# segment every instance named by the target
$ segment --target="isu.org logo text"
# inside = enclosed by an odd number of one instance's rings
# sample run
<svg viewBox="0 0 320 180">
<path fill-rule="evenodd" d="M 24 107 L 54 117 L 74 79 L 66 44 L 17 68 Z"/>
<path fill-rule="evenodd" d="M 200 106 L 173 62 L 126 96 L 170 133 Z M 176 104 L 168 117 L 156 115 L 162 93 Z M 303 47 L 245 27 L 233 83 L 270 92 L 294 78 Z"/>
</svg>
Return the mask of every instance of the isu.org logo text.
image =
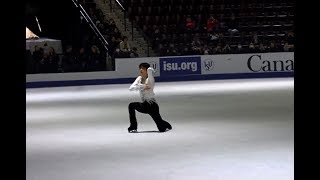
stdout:
<svg viewBox="0 0 320 180">
<path fill-rule="evenodd" d="M 163 65 L 164 71 L 169 71 L 174 70 L 172 71 L 179 70 L 190 70 L 194 72 L 197 71 L 197 62 L 184 62 L 179 65 L 179 63 L 168 63 L 165 61 L 163 61 Z"/>
<path fill-rule="evenodd" d="M 197 74 L 201 74 L 201 61 L 200 57 L 176 57 L 174 58 L 160 58 L 160 69 L 161 75 L 167 75 L 171 76 L 180 75 Z"/>
</svg>

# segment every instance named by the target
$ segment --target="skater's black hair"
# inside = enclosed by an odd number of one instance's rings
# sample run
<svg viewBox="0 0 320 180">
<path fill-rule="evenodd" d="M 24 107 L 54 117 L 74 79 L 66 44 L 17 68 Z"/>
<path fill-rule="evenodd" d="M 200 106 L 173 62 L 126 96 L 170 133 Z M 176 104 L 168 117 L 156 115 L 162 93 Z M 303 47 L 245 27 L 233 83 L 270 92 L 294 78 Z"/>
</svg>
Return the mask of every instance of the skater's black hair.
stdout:
<svg viewBox="0 0 320 180">
<path fill-rule="evenodd" d="M 139 65 L 139 69 L 143 68 L 147 69 L 151 66 L 150 65 L 149 63 L 142 63 Z"/>
</svg>

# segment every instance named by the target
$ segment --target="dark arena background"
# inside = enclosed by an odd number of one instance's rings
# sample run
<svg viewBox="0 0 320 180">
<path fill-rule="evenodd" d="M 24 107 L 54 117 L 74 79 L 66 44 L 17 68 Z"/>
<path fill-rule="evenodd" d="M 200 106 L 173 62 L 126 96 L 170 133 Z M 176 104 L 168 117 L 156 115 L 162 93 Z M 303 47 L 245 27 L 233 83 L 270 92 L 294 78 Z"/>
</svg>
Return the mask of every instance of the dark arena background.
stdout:
<svg viewBox="0 0 320 180">
<path fill-rule="evenodd" d="M 62 1 L 64 0 L 51 1 L 31 0 L 26 0 L 26 24 L 29 29 L 33 32 L 39 36 L 44 37 L 49 37 L 55 39 L 63 39 L 62 43 L 67 44 L 72 44 L 73 40 L 75 45 L 79 43 L 80 35 L 80 13 L 78 9 L 74 5 L 71 0 Z M 37 17 L 39 24 L 41 28 L 41 32 L 40 32 L 36 17 Z"/>
<path fill-rule="evenodd" d="M 294 1 L 280 0 L 67 0 L 51 1 L 27 0 L 26 5 L 26 162 L 26 180 L 44 179 L 49 180 L 104 180 L 108 179 L 127 180 L 213 180 L 294 180 L 294 62 L 295 34 L 294 30 L 295 6 Z M 138 124 L 137 133 L 128 133 L 129 121 L 128 105 L 132 102 L 141 102 L 139 91 L 129 91 L 129 87 L 140 74 L 139 63 L 147 62 L 154 70 L 155 84 L 154 91 L 156 100 L 159 105 L 161 117 L 172 125 L 172 130 L 161 133 L 150 115 L 136 112 Z"/>
</svg>

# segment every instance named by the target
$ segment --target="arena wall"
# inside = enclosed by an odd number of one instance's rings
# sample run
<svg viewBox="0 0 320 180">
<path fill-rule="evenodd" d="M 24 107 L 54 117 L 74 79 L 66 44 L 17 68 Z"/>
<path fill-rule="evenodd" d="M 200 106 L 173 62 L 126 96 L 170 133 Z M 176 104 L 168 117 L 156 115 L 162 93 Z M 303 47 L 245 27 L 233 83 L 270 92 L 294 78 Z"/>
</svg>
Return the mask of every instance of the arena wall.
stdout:
<svg viewBox="0 0 320 180">
<path fill-rule="evenodd" d="M 156 81 L 160 82 L 171 81 L 209 80 L 220 79 L 256 78 L 294 77 L 294 52 L 281 52 L 279 53 L 264 53 L 242 54 L 205 55 L 185 56 L 163 57 L 129 58 L 115 60 L 116 67 L 116 71 L 90 72 L 68 73 L 44 74 L 26 74 L 26 87 L 29 88 L 48 87 L 67 86 L 91 85 L 108 84 L 116 84 L 131 83 L 139 75 L 138 65 L 143 62 L 148 62 L 156 70 L 155 75 Z"/>
</svg>

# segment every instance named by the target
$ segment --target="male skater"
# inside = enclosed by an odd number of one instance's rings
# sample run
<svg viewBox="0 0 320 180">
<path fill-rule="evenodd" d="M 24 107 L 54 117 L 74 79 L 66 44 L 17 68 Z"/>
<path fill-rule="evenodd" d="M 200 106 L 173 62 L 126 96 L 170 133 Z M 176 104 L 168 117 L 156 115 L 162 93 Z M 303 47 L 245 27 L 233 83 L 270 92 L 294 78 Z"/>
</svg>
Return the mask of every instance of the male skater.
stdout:
<svg viewBox="0 0 320 180">
<path fill-rule="evenodd" d="M 156 124 L 158 129 L 160 132 L 164 132 L 172 129 L 172 126 L 167 122 L 163 120 L 159 112 L 159 107 L 155 99 L 155 95 L 153 91 L 155 83 L 155 80 L 153 75 L 154 71 L 154 69 L 147 63 L 141 63 L 139 66 L 140 72 L 140 76 L 138 76 L 129 89 L 131 91 L 135 90 L 139 90 L 140 92 L 140 96 L 142 100 L 142 102 L 132 102 L 129 104 L 129 108 L 130 126 L 128 129 L 129 133 L 133 132 L 137 132 L 137 123 L 135 111 L 136 110 L 141 113 L 148 114 L 152 117 Z"/>
</svg>

